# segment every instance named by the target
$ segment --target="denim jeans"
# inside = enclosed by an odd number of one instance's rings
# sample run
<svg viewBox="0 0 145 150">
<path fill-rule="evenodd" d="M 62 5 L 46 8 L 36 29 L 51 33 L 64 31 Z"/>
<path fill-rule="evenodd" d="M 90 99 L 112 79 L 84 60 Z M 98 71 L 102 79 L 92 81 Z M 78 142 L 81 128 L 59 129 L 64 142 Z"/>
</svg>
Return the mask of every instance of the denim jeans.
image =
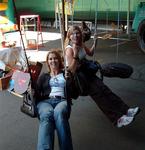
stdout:
<svg viewBox="0 0 145 150">
<path fill-rule="evenodd" d="M 67 105 L 67 101 L 63 99 L 64 100 L 58 99 L 49 99 L 47 100 L 46 100 L 39 102 L 37 106 L 40 123 L 39 126 L 38 137 L 38 141 L 37 150 L 53 150 L 54 148 L 54 141 L 55 129 L 56 129 L 58 137 L 59 144 L 60 150 L 73 150 L 71 134 L 70 127 L 68 119 L 69 119 L 70 109 L 68 109 Z"/>
</svg>

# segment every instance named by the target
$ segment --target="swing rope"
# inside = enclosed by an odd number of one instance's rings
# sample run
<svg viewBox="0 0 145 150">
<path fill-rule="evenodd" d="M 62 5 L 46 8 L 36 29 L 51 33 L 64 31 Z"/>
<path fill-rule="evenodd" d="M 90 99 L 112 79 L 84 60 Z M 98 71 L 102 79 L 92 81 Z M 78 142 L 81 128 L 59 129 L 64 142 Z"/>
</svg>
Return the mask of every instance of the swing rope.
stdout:
<svg viewBox="0 0 145 150">
<path fill-rule="evenodd" d="M 26 59 L 27 67 L 29 66 L 29 63 L 27 58 L 26 51 L 23 39 L 22 35 L 19 24 L 18 23 L 19 18 L 16 6 L 14 0 L 11 1 L 13 1 L 13 5 L 16 16 L 16 21 L 18 25 L 18 30 L 20 34 L 20 36 L 22 43 L 23 48 Z"/>
<path fill-rule="evenodd" d="M 106 26 L 105 35 L 102 36 L 101 39 L 106 40 L 106 39 L 110 39 L 112 36 L 112 34 L 108 33 L 108 29 L 109 21 L 108 22 L 109 18 L 108 20 L 109 16 L 109 8 L 108 5 L 109 7 L 109 3 L 105 0 L 104 1 L 105 3 L 108 8 L 108 9 L 106 9 Z"/>
<path fill-rule="evenodd" d="M 118 30 L 117 28 L 117 33 L 116 48 L 116 62 L 118 62 L 119 52 L 119 32 L 120 18 L 120 3 L 121 5 L 120 0 L 118 0 L 118 7 L 117 22 L 117 26 Z M 99 5 L 98 0 L 96 0 L 96 4 L 95 19 L 95 33 L 93 33 L 97 35 L 97 27 L 98 13 L 98 3 Z M 112 35 L 107 33 L 106 31 L 106 34 L 101 38 L 103 39 L 107 39 L 111 38 Z M 107 29 L 108 21 L 108 12 L 107 10 L 106 19 L 107 19 L 106 22 L 106 27 Z M 93 59 L 94 60 L 95 60 L 96 50 L 94 52 Z M 109 6 L 108 2 L 105 0 L 104 0 L 107 6 Z M 95 48 L 96 49 L 96 45 Z"/>
<path fill-rule="evenodd" d="M 34 88 L 33 83 L 31 71 L 30 66 L 26 53 L 26 51 L 23 39 L 19 24 L 18 23 L 19 17 L 16 6 L 14 0 L 12 0 L 12 3 L 14 10 L 16 18 L 16 21 L 18 25 L 18 30 L 20 34 L 20 38 L 21 40 L 24 53 L 24 56 L 25 58 L 22 57 L 22 58 L 25 63 L 27 70 L 28 68 L 28 72 L 30 75 L 30 84 L 31 86 L 30 87 L 31 89 Z M 24 98 L 24 95 L 14 92 L 16 91 L 10 90 L 9 91 L 10 93 L 18 97 L 23 98 Z M 10 69 L 15 70 L 13 68 Z M 23 65 L 22 63 L 21 65 Z"/>
<path fill-rule="evenodd" d="M 29 75 L 30 73 L 30 77 L 31 85 L 33 85 L 33 83 L 31 71 L 29 62 L 27 57 L 26 50 L 23 39 L 21 30 L 19 24 L 18 26 L 18 30 L 20 34 L 21 42 L 22 40 L 22 45 L 24 53 L 25 59 L 26 59 L 26 63 L 28 70 Z M 16 17 L 16 21 L 18 25 L 18 23 L 19 17 L 16 6 L 14 0 L 12 0 L 15 13 Z"/>
<path fill-rule="evenodd" d="M 95 61 L 96 57 L 96 51 L 97 41 L 96 37 L 97 39 L 97 30 L 98 16 L 98 3 L 99 5 L 98 0 L 96 0 L 95 14 L 95 25 L 94 36 L 94 40 L 95 44 L 94 48 L 93 61 Z M 95 41 L 96 41 L 96 42 L 95 43 Z"/>
<path fill-rule="evenodd" d="M 91 0 L 90 4 L 89 17 L 90 18 L 91 18 L 91 14 L 92 6 L 92 0 Z"/>
</svg>

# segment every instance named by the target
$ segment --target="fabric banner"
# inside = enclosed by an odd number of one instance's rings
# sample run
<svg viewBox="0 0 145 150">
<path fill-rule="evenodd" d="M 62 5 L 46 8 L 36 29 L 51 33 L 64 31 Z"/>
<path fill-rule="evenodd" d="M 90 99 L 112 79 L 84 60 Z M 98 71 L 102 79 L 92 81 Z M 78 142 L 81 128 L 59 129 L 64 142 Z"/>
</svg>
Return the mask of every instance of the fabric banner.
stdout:
<svg viewBox="0 0 145 150">
<path fill-rule="evenodd" d="M 65 10 L 65 14 L 68 15 L 73 15 L 74 13 L 74 6 L 75 0 L 65 0 L 65 8 L 64 6 Z M 55 8 L 56 13 L 62 13 L 62 2 L 58 2 L 57 0 L 56 6 L 56 10 Z"/>
</svg>

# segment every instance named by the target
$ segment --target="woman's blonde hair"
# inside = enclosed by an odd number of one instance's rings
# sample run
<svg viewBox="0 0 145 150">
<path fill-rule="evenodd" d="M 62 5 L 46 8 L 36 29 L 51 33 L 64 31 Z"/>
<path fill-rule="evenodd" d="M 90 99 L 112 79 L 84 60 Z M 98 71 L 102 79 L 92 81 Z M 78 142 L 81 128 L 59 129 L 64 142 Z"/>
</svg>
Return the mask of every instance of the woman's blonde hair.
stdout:
<svg viewBox="0 0 145 150">
<path fill-rule="evenodd" d="M 74 30 L 80 31 L 79 32 L 81 35 L 81 39 L 82 37 L 82 32 L 80 28 L 81 27 L 74 25 L 76 26 L 70 26 L 67 32 L 67 33 L 64 45 L 65 47 L 70 44 L 71 40 L 70 42 L 70 37 Z M 81 40 L 82 42 L 82 39 Z"/>
<path fill-rule="evenodd" d="M 50 67 L 48 62 L 49 58 L 50 53 L 51 54 L 55 54 L 58 60 L 59 64 L 59 68 L 61 71 L 64 67 L 62 55 L 60 52 L 60 50 L 57 50 L 53 49 L 49 51 L 46 58 L 46 63 L 48 67 L 48 68 L 50 72 Z"/>
</svg>

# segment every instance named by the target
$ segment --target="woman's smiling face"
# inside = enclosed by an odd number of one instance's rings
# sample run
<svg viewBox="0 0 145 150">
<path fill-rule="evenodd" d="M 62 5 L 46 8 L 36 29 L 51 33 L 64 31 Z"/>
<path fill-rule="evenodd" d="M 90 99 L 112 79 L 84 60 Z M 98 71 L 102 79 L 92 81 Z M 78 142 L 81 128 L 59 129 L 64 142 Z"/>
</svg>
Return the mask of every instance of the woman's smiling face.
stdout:
<svg viewBox="0 0 145 150">
<path fill-rule="evenodd" d="M 48 59 L 48 64 L 51 70 L 52 69 L 59 69 L 59 61 L 57 57 L 54 53 L 50 53 Z"/>
<path fill-rule="evenodd" d="M 70 34 L 70 39 L 72 43 L 72 44 L 81 45 L 82 43 L 82 37 L 80 36 L 82 36 L 80 32 L 81 31 L 76 30 L 72 30 L 74 31 Z"/>
</svg>

